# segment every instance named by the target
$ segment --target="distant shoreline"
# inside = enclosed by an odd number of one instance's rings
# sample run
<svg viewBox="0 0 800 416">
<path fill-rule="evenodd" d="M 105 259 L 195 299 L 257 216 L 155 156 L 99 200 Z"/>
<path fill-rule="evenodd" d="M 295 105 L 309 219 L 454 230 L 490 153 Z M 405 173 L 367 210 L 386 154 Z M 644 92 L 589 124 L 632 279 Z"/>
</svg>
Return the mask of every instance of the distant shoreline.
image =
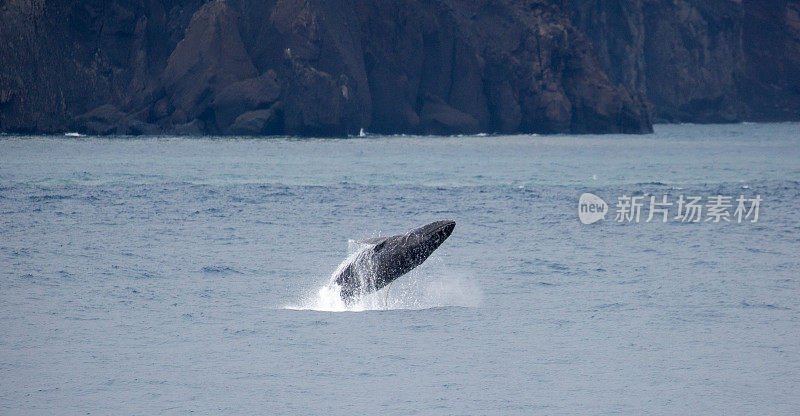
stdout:
<svg viewBox="0 0 800 416">
<path fill-rule="evenodd" d="M 298 1 L 108 2 L 107 7 L 96 7 L 90 2 L 37 2 L 10 0 L 0 11 L 4 45 L 0 50 L 0 131 L 37 134 L 65 132 L 99 135 L 196 135 L 342 137 L 358 135 L 361 129 L 378 134 L 570 133 L 650 133 L 655 122 L 735 122 L 745 120 L 800 120 L 800 7 L 796 1 L 757 2 L 665 0 L 617 2 L 486 1 L 312 2 Z"/>
<path fill-rule="evenodd" d="M 488 138 L 508 136 L 532 136 L 539 137 L 616 135 L 639 136 L 651 136 L 656 133 L 655 129 L 662 127 L 689 126 L 706 127 L 748 125 L 800 124 L 800 120 L 790 120 L 786 121 L 746 121 L 726 123 L 693 123 L 689 122 L 675 123 L 653 123 L 654 131 L 646 134 L 626 133 L 571 133 L 567 132 L 561 133 L 490 133 L 458 134 L 381 134 L 366 132 L 362 135 L 332 136 L 302 136 L 280 135 L 259 135 L 207 134 L 197 135 L 165 134 L 130 134 L 126 135 L 112 134 L 87 134 L 76 132 L 42 133 L 14 133 L 0 132 L 0 138 L 20 137 L 41 138 L 61 138 L 65 139 L 74 138 L 78 139 L 85 138 L 156 138 L 241 139 L 346 139 L 373 138 L 411 137 L 426 138 L 473 137 L 484 137 Z"/>
</svg>

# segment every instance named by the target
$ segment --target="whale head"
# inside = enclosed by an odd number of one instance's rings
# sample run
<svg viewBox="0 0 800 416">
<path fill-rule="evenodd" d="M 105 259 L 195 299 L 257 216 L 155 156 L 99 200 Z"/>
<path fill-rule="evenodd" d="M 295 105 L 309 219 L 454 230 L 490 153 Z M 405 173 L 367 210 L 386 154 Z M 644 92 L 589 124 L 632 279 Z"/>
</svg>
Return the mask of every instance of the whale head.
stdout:
<svg viewBox="0 0 800 416">
<path fill-rule="evenodd" d="M 406 243 L 411 249 L 415 246 L 420 248 L 429 249 L 431 252 L 440 246 L 452 233 L 456 225 L 455 221 L 449 220 L 443 220 L 430 223 L 421 227 L 412 230 L 406 233 Z"/>
<path fill-rule="evenodd" d="M 455 221 L 449 220 L 443 220 L 430 223 L 421 227 L 413 229 L 404 234 L 390 238 L 375 248 L 376 263 L 381 269 L 378 274 L 385 282 L 379 282 L 379 285 L 386 284 L 423 263 L 452 233 L 455 227 Z"/>
</svg>

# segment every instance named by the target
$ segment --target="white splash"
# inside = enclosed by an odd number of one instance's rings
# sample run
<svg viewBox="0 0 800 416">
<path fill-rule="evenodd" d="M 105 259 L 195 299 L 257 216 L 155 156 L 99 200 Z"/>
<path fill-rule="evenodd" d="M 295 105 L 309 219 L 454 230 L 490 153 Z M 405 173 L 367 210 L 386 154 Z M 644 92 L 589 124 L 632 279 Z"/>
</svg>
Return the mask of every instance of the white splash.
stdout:
<svg viewBox="0 0 800 416">
<path fill-rule="evenodd" d="M 399 278 L 391 284 L 379 291 L 362 296 L 350 304 L 345 303 L 340 295 L 340 287 L 332 280 L 361 250 L 354 250 L 340 266 L 327 284 L 309 291 L 297 304 L 284 306 L 285 309 L 325 311 L 336 312 L 355 312 L 377 310 L 416 310 L 450 306 L 473 307 L 480 305 L 482 298 L 482 293 L 478 286 L 471 280 L 447 273 L 441 261 L 437 258 L 429 259 L 428 263 Z"/>
</svg>

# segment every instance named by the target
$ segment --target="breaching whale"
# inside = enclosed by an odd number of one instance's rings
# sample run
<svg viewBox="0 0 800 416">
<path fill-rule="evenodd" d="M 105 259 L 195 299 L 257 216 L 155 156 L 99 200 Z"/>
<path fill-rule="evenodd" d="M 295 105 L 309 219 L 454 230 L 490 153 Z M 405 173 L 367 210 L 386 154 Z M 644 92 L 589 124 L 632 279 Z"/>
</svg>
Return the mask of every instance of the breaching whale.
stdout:
<svg viewBox="0 0 800 416">
<path fill-rule="evenodd" d="M 398 278 L 424 262 L 451 234 L 455 226 L 455 222 L 450 220 L 433 222 L 400 235 L 374 238 L 364 241 L 361 249 L 338 268 L 331 280 L 340 287 L 340 295 L 343 300 L 348 303 L 366 294 L 380 290 Z"/>
</svg>

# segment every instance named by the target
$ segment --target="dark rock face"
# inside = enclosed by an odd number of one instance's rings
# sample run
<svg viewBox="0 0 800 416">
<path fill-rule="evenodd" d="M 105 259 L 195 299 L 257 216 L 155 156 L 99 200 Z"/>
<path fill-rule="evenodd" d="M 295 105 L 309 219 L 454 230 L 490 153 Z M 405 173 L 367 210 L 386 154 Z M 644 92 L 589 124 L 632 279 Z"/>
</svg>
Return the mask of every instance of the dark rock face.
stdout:
<svg viewBox="0 0 800 416">
<path fill-rule="evenodd" d="M 763 0 L 612 0 L 600 2 L 592 0 L 575 0 L 574 24 L 591 39 L 599 61 L 614 83 L 645 94 L 651 103 L 656 121 L 681 122 L 729 122 L 747 120 L 800 120 L 800 2 Z"/>
<path fill-rule="evenodd" d="M 224 89 L 232 84 L 258 76 L 257 72 L 245 49 L 236 24 L 237 15 L 224 2 L 216 1 L 205 4 L 194 14 L 186 31 L 185 38 L 179 42 L 170 56 L 162 76 L 163 85 L 173 112 L 171 116 L 172 123 L 183 123 L 198 119 L 211 129 L 216 122 L 211 105 Z M 224 102 L 224 96 L 219 98 Z"/>
<path fill-rule="evenodd" d="M 359 14 L 365 36 L 371 41 L 365 43 L 364 58 L 372 97 L 373 121 L 370 130 L 378 132 L 408 131 L 425 133 L 492 131 L 497 132 L 647 132 L 650 128 L 648 113 L 623 87 L 612 86 L 594 58 L 588 42 L 572 25 L 564 7 L 547 1 L 506 1 L 436 2 L 432 5 L 406 1 L 386 1 L 378 8 L 361 6 Z"/>
<path fill-rule="evenodd" d="M 743 0 L 743 5 L 746 17 L 743 27 L 743 44 L 745 57 L 744 78 L 740 86 L 740 94 L 748 103 L 746 117 L 752 120 L 797 120 L 800 116 L 800 1 L 791 1 L 781 0 L 765 1 Z"/>
<path fill-rule="evenodd" d="M 279 99 L 281 89 L 274 71 L 270 70 L 259 76 L 230 84 L 223 88 L 219 93 L 215 94 L 210 106 L 213 112 L 215 123 L 220 126 L 230 126 L 237 116 L 254 109 L 262 109 L 267 108 Z"/>
<path fill-rule="evenodd" d="M 608 0 L 604 1 L 588 0 L 573 0 L 574 23 L 592 43 L 597 56 L 600 63 L 613 83 L 623 85 L 632 91 L 642 94 L 646 92 L 645 75 L 644 44 L 645 36 L 644 15 L 642 9 L 642 0 Z"/>
<path fill-rule="evenodd" d="M 97 134 L 273 134 L 339 136 L 365 130 L 381 133 L 451 134 L 485 132 L 615 132 L 638 133 L 651 131 L 651 114 L 668 121 L 722 121 L 800 118 L 800 8 L 797 1 L 779 0 L 612 0 L 600 2 L 593 0 L 387 0 L 379 2 L 360 0 L 119 0 L 67 0 L 59 2 L 8 0 L 0 4 L 0 132 L 61 132 L 71 130 Z"/>
<path fill-rule="evenodd" d="M 707 121 L 733 122 L 739 119 L 742 113 L 737 92 L 737 83 L 743 73 L 743 55 L 740 46 L 741 37 L 742 9 L 740 4 L 729 0 L 678 1 L 673 3 L 645 0 L 643 5 L 645 33 L 644 54 L 646 65 L 647 95 L 654 105 L 660 118 L 673 122 L 682 121 L 700 122 Z"/>
<path fill-rule="evenodd" d="M 276 135 L 284 133 L 283 119 L 279 102 L 269 109 L 249 111 L 242 114 L 236 119 L 226 133 L 234 135 Z"/>
</svg>

